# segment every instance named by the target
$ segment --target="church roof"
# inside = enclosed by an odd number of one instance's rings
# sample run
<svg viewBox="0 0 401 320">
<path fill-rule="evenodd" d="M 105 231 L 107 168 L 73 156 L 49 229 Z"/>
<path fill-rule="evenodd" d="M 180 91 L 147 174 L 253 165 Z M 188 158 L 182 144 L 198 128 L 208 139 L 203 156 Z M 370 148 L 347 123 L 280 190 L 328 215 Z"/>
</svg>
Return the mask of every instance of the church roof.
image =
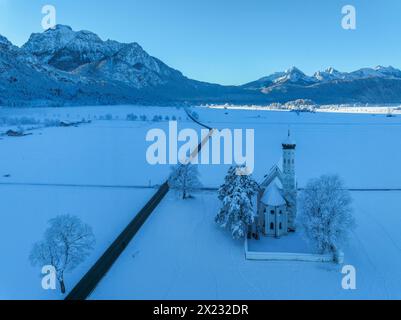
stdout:
<svg viewBox="0 0 401 320">
<path fill-rule="evenodd" d="M 260 185 L 262 188 L 266 188 L 275 180 L 279 180 L 281 184 L 281 182 L 282 170 L 279 165 L 280 164 L 277 164 L 272 167 L 267 175 L 265 175 L 263 180 L 260 184 Z"/>
<path fill-rule="evenodd" d="M 261 199 L 261 202 L 265 204 L 265 205 L 277 207 L 279 206 L 286 205 L 286 202 L 284 198 L 281 193 L 280 189 L 279 188 L 275 182 L 272 182 L 265 191 Z"/>
<path fill-rule="evenodd" d="M 276 177 L 275 177 L 273 181 L 272 181 L 270 185 L 275 184 L 276 186 L 279 190 L 283 189 L 283 185 L 281 180 L 280 180 L 278 176 Z"/>
</svg>

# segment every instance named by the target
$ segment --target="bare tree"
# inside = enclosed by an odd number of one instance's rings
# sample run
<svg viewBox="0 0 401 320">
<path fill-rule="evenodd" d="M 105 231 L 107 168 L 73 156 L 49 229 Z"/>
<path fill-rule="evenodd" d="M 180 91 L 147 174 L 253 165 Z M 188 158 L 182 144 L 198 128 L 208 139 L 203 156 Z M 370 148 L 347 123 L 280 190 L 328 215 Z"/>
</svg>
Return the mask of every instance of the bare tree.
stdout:
<svg viewBox="0 0 401 320">
<path fill-rule="evenodd" d="M 172 171 L 169 180 L 169 184 L 170 188 L 178 191 L 182 195 L 182 199 L 186 199 L 190 196 L 190 192 L 191 192 L 201 187 L 202 185 L 199 179 L 199 173 L 196 165 L 190 163 L 186 164 L 180 164 L 174 167 L 172 167 Z"/>
<path fill-rule="evenodd" d="M 95 243 L 95 239 L 91 227 L 83 222 L 77 217 L 69 215 L 62 215 L 50 220 L 49 221 L 49 227 L 46 231 L 43 240 L 34 244 L 29 259 L 34 266 L 38 265 L 42 266 L 47 265 L 51 265 L 55 268 L 61 291 L 64 295 L 66 291 L 64 280 L 64 274 L 73 270 L 84 261 L 93 249 Z"/>
<path fill-rule="evenodd" d="M 352 199 L 348 190 L 346 190 L 343 182 L 338 175 L 325 175 L 317 179 L 311 180 L 306 187 L 301 193 L 299 207 L 299 221 L 304 230 L 306 236 L 320 253 L 336 253 L 348 238 L 349 234 L 355 226 L 351 205 Z"/>
</svg>

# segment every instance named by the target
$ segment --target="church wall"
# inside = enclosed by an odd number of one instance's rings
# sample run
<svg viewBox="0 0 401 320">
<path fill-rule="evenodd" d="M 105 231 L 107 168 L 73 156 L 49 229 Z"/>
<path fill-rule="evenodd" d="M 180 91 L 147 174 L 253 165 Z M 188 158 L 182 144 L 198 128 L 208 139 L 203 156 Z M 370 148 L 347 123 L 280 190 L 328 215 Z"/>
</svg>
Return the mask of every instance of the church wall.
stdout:
<svg viewBox="0 0 401 320">
<path fill-rule="evenodd" d="M 265 218 L 265 223 L 263 227 L 267 236 L 275 237 L 279 237 L 288 234 L 288 217 L 286 207 L 284 206 L 275 207 L 271 206 L 266 206 L 266 213 L 263 209 L 263 211 Z"/>
</svg>

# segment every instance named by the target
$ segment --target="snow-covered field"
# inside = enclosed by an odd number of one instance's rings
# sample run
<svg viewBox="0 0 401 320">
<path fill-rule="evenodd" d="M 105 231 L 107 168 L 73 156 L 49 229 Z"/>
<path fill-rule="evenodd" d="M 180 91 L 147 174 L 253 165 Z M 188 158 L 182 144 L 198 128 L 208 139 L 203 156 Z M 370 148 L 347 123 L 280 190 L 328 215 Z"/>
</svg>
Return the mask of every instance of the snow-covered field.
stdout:
<svg viewBox="0 0 401 320">
<path fill-rule="evenodd" d="M 300 187 L 304 186 L 309 179 L 328 173 L 338 173 L 350 188 L 401 188 L 401 151 L 399 147 L 401 139 L 401 117 L 388 118 L 384 115 L 356 114 L 324 113 L 311 114 L 307 113 L 298 115 L 291 112 L 279 112 L 232 110 L 217 110 L 201 108 L 197 112 L 201 120 L 212 127 L 221 128 L 249 128 L 255 130 L 255 167 L 254 176 L 259 182 L 268 173 L 271 166 L 279 162 L 282 154 L 281 143 L 286 137 L 288 129 L 291 129 L 291 135 L 297 141 L 296 162 L 298 183 Z M 217 186 L 222 182 L 226 170 L 221 166 L 208 166 L 200 166 L 204 184 L 210 186 Z"/>
<path fill-rule="evenodd" d="M 1 270 L 0 277 L 0 299 L 58 299 L 62 298 L 58 291 L 44 291 L 41 286 L 41 268 L 31 266 L 28 259 L 33 243 L 42 239 L 48 220 L 58 215 L 69 214 L 78 216 L 86 223 L 92 226 L 96 241 L 95 249 L 89 258 L 72 273 L 66 275 L 67 291 L 71 289 L 87 271 L 119 234 L 154 193 L 153 189 L 136 190 L 130 189 L 59 187 L 9 186 L 0 186 L 1 199 L 0 204 L 0 212 L 1 216 L 0 231 Z"/>
<path fill-rule="evenodd" d="M 0 109 L 0 116 L 18 118 L 27 117 L 41 121 L 45 119 L 55 119 L 68 122 L 79 121 L 83 119 L 92 120 L 92 124 L 84 124 L 74 128 L 51 127 L 28 131 L 32 136 L 14 138 L 4 137 L 0 142 L 1 151 L 0 166 L 0 182 L 49 183 L 71 184 L 136 185 L 145 186 L 158 184 L 166 178 L 169 172 L 168 166 L 150 166 L 146 160 L 146 149 L 149 144 L 145 139 L 148 130 L 155 127 L 167 129 L 168 125 L 167 121 L 157 122 L 151 121 L 155 115 L 172 116 L 186 120 L 184 110 L 156 108 L 123 107 L 88 107 L 76 108 Z M 126 121 L 126 116 L 131 113 L 139 116 L 146 115 L 149 121 Z M 7 127 L 0 127 L 0 132 L 4 132 Z"/>
<path fill-rule="evenodd" d="M 316 253 L 315 251 L 306 240 L 300 232 L 296 232 L 294 233 L 290 233 L 284 237 L 278 239 L 269 237 L 261 237 L 257 240 L 254 239 L 248 240 L 248 251 L 255 252 L 266 252 L 289 253 L 305 253 L 309 254 Z"/>
<path fill-rule="evenodd" d="M 0 109 L 0 117 L 11 117 L 15 119 L 34 119 L 40 123 L 45 119 L 54 119 L 73 122 L 83 119 L 95 119 L 92 123 L 69 128 L 37 126 L 30 136 L 20 137 L 2 137 L 0 141 L 1 156 L 0 161 L 0 250 L 2 254 L 0 271 L 0 299 L 58 299 L 63 297 L 56 291 L 44 291 L 41 287 L 40 268 L 31 266 L 28 257 L 33 243 L 42 239 L 48 220 L 58 215 L 69 214 L 78 216 L 85 222 L 92 226 L 97 242 L 94 251 L 87 261 L 72 273 L 65 276 L 68 291 L 93 264 L 156 191 L 152 188 L 141 188 L 159 184 L 164 181 L 169 171 L 168 167 L 154 168 L 147 164 L 144 150 L 146 146 L 145 136 L 148 129 L 153 127 L 153 122 L 125 121 L 126 115 L 136 111 L 138 115 L 145 114 L 149 117 L 166 114 L 163 109 L 155 108 L 150 111 L 123 107 L 119 108 L 90 108 L 40 109 Z M 172 109 L 168 113 L 183 117 L 183 112 Z M 0 127 L 0 132 L 11 127 L 6 124 Z M 107 114 L 112 114 L 111 120 L 105 120 Z"/>
<path fill-rule="evenodd" d="M 398 230 L 401 223 L 399 193 L 383 192 L 353 192 L 356 219 L 359 226 L 351 238 L 349 247 L 345 249 L 345 263 L 354 265 L 357 272 L 357 290 L 351 291 L 343 290 L 341 284 L 342 277 L 341 266 L 329 263 L 245 261 L 243 241 L 232 241 L 227 233 L 217 227 L 213 221 L 219 204 L 215 194 L 211 193 L 196 194 L 196 199 L 183 202 L 171 194 L 154 213 L 130 245 L 92 295 L 91 299 L 355 299 L 360 298 L 375 299 L 401 299 L 401 235 Z"/>
<path fill-rule="evenodd" d="M 130 188 L 160 184 L 168 176 L 169 166 L 151 166 L 146 161 L 145 154 L 149 143 L 145 141 L 146 132 L 153 128 L 168 129 L 166 118 L 177 117 L 179 129 L 200 127 L 187 119 L 184 111 L 175 108 L 118 106 L 114 107 L 42 108 L 36 109 L 0 109 L 0 132 L 25 125 L 7 119 L 29 118 L 38 120 L 39 124 L 30 136 L 15 138 L 0 136 L 0 216 L 0 250 L 3 254 L 0 276 L 0 298 L 60 298 L 59 293 L 43 291 L 40 286 L 40 269 L 29 266 L 28 255 L 32 244 L 41 238 L 48 219 L 60 214 L 76 214 L 93 227 L 97 242 L 95 251 L 83 266 L 67 277 L 67 290 L 75 283 L 150 197 L 155 190 Z M 401 278 L 400 192 L 353 192 L 355 212 L 358 225 L 349 247 L 345 250 L 346 260 L 357 268 L 358 291 L 350 292 L 342 290 L 340 267 L 328 264 L 290 263 L 245 261 L 242 243 L 233 241 L 214 225 L 213 219 L 219 205 L 214 193 L 200 193 L 196 199 L 182 202 L 172 194 L 161 204 L 94 293 L 91 298 L 185 298 L 398 298 Z M 350 188 L 401 188 L 401 147 L 401 117 L 388 118 L 384 115 L 328 113 L 301 113 L 196 108 L 201 121 L 215 128 L 255 128 L 255 178 L 259 181 L 281 157 L 281 143 L 290 128 L 297 145 L 297 175 L 300 188 L 309 179 L 327 173 L 339 173 Z M 229 166 L 223 165 L 200 165 L 201 180 L 205 186 L 216 187 L 221 184 Z M 46 119 L 70 122 L 90 119 L 93 123 L 67 128 L 44 126 Z M 126 121 L 127 114 L 146 115 L 148 120 Z M 162 115 L 163 121 L 150 121 L 157 115 Z"/>
<path fill-rule="evenodd" d="M 345 253 L 345 263 L 354 265 L 357 270 L 357 291 L 344 291 L 341 286 L 341 267 L 333 264 L 317 264 L 313 263 L 245 261 L 242 242 L 236 243 L 214 225 L 213 220 L 219 205 L 214 194 L 201 194 L 197 199 L 184 203 L 172 196 L 162 204 L 92 296 L 93 299 L 116 298 L 127 298 L 190 299 L 194 298 L 221 299 L 239 298 L 276 299 L 284 298 L 307 299 L 400 298 L 401 274 L 401 238 L 398 231 L 401 224 L 400 192 L 353 192 L 355 214 L 358 226 Z M 255 175 L 259 180 L 281 156 L 281 143 L 289 127 L 298 143 L 297 154 L 297 174 L 300 186 L 304 185 L 308 179 L 327 173 L 339 173 L 351 188 L 401 188 L 401 150 L 397 147 L 401 138 L 401 123 L 399 118 L 361 114 L 300 114 L 281 112 L 265 112 L 231 111 L 198 109 L 200 119 L 213 127 L 221 128 L 255 128 Z M 207 186 L 215 186 L 222 182 L 226 168 L 222 166 L 201 166 L 202 179 Z"/>
</svg>

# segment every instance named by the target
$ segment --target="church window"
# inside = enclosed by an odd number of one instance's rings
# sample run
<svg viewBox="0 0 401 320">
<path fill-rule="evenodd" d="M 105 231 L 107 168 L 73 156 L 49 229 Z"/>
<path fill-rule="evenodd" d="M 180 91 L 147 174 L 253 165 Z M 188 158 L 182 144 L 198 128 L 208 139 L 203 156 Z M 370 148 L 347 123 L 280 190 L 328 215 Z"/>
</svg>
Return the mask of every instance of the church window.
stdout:
<svg viewBox="0 0 401 320">
<path fill-rule="evenodd" d="M 272 210 L 269 212 L 273 215 L 276 213 L 274 212 L 276 211 Z"/>
<path fill-rule="evenodd" d="M 279 229 L 282 230 L 282 223 L 279 224 Z"/>
<path fill-rule="evenodd" d="M 271 223 L 270 226 L 270 230 L 274 230 L 274 223 Z"/>
</svg>

